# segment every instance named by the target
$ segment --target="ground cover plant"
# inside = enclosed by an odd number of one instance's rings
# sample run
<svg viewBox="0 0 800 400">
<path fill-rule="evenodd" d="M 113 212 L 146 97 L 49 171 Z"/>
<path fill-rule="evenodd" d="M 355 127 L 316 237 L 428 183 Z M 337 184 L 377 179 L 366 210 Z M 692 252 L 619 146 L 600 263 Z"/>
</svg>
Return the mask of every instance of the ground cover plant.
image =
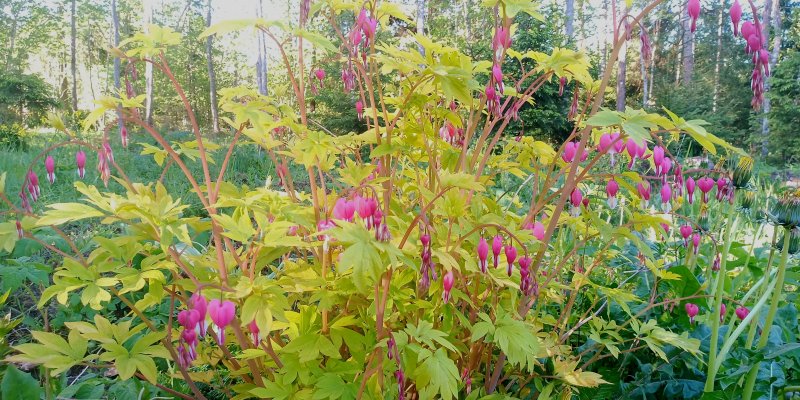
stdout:
<svg viewBox="0 0 800 400">
<path fill-rule="evenodd" d="M 0 345 L 4 357 L 3 398 L 20 392 L 32 397 L 168 396 L 182 398 L 273 398 L 278 399 L 431 398 L 679 398 L 734 399 L 777 398 L 798 389 L 797 267 L 793 257 L 800 247 L 800 195 L 753 179 L 753 161 L 747 153 L 714 135 L 705 121 L 683 118 L 664 107 L 657 112 L 633 108 L 616 111 L 604 107 L 615 59 L 638 36 L 641 57 L 650 57 L 649 33 L 641 21 L 661 3 L 656 0 L 615 18 L 610 63 L 597 74 L 584 53 L 565 47 L 546 52 L 514 50 L 517 18 L 545 19 L 536 3 L 518 0 L 488 0 L 483 7 L 495 16 L 489 57 L 481 60 L 420 34 L 409 47 L 381 41 L 381 30 L 410 19 L 392 2 L 302 1 L 296 24 L 258 19 L 225 22 L 208 28 L 199 39 L 257 28 L 278 46 L 289 86 L 287 93 L 268 96 L 243 85 L 219 90 L 223 132 L 212 136 L 201 125 L 174 70 L 169 51 L 182 40 L 173 29 L 158 26 L 123 41 L 113 51 L 123 64 L 123 89 L 106 97 L 75 127 L 55 113 L 48 120 L 63 141 L 49 144 L 14 175 L 0 174 L 0 199 L 5 205 L 0 231 L 4 286 L 30 292 L 14 306 L 38 309 L 43 323 L 24 342 Z M 554 145 L 507 129 L 547 84 L 556 84 L 570 102 L 568 139 Z M 169 134 L 148 123 L 142 113 L 144 97 L 131 82 L 146 63 L 167 79 L 192 128 L 185 134 Z M 755 5 L 730 10 L 737 34 L 752 66 L 752 107 L 761 107 L 768 69 Z M 337 135 L 319 122 L 312 105 L 321 87 L 340 89 L 366 130 Z M 692 32 L 701 12 L 698 0 L 686 2 Z M 13 330 L 21 322 L 10 317 L 0 322 L 0 333 Z M 65 202 L 47 192 L 55 187 L 73 194 Z M 306 61 L 304 48 L 315 49 L 316 62 Z M 36 247 L 39 258 L 31 258 L 20 246 Z M 705 158 L 687 157 L 700 148 Z"/>
</svg>

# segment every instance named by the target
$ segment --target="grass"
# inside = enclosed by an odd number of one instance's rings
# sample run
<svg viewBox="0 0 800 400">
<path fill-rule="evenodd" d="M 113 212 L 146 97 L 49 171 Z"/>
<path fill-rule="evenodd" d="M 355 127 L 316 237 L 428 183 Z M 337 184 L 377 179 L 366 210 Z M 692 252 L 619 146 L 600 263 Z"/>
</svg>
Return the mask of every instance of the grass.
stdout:
<svg viewBox="0 0 800 400">
<path fill-rule="evenodd" d="M 33 205 L 34 211 L 39 212 L 47 204 L 76 201 L 80 194 L 74 189 L 74 182 L 79 179 L 75 162 L 75 154 L 78 150 L 77 146 L 60 147 L 50 153 L 56 161 L 56 182 L 52 185 L 48 182 L 44 166 L 44 156 L 39 159 L 35 165 L 31 166 L 32 161 L 46 148 L 63 140 L 63 136 L 50 132 L 41 131 L 30 136 L 28 151 L 0 147 L 0 170 L 7 174 L 5 192 L 12 202 L 19 204 L 18 194 L 25 178 L 25 174 L 31 167 L 38 174 L 41 188 L 41 199 Z M 237 185 L 245 185 L 252 187 L 263 185 L 268 176 L 272 176 L 272 185 L 277 187 L 277 178 L 274 165 L 264 151 L 251 144 L 239 144 L 232 156 L 224 179 Z M 142 135 L 132 135 L 129 147 L 124 150 L 112 137 L 112 144 L 115 160 L 133 182 L 145 183 L 158 181 L 164 169 L 156 163 L 151 155 L 142 155 L 142 143 L 156 145 L 155 141 Z M 199 207 L 199 202 L 192 192 L 188 182 L 180 169 L 173 165 L 165 174 L 163 182 L 169 193 L 194 207 Z M 87 153 L 86 174 L 83 181 L 89 185 L 102 186 L 103 184 L 96 169 L 97 161 L 96 155 L 84 149 Z M 217 136 L 207 140 L 221 146 L 211 154 L 214 160 L 221 163 L 228 145 L 229 136 Z M 201 182 L 203 177 L 201 164 L 184 156 L 183 158 L 193 175 Z M 185 132 L 174 132 L 165 136 L 170 142 L 190 141 L 194 137 Z M 112 179 L 109 183 L 109 189 L 120 193 L 124 187 Z M 0 212 L 8 212 L 8 206 L 0 203 Z M 85 139 L 93 143 L 100 142 L 97 137 Z M 217 170 L 218 166 L 211 165 L 212 172 Z M 297 172 L 297 179 L 302 180 L 302 174 Z M 116 171 L 112 170 L 112 176 L 116 175 Z M 211 175 L 216 177 L 216 172 Z"/>
</svg>

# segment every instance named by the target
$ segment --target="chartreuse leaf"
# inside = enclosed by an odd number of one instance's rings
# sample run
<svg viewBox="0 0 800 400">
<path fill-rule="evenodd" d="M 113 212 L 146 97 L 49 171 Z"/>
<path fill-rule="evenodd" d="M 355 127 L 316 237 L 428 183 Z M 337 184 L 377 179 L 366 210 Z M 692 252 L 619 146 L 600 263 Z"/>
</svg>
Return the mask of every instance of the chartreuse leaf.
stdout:
<svg viewBox="0 0 800 400">
<path fill-rule="evenodd" d="M 345 245 L 345 249 L 341 254 L 338 269 L 341 273 L 346 273 L 352 270 L 352 278 L 357 289 L 363 292 L 375 281 L 386 266 L 381 256 L 382 252 L 388 250 L 389 246 L 382 246 L 375 238 L 374 234 L 361 225 L 339 221 L 339 227 L 325 231 Z"/>
<path fill-rule="evenodd" d="M 437 344 L 444 347 L 453 352 L 458 352 L 455 346 L 447 339 L 447 335 L 442 331 L 434 329 L 433 324 L 422 319 L 417 326 L 410 324 L 406 327 L 405 331 L 409 336 L 431 348 L 437 348 Z"/>
<path fill-rule="evenodd" d="M 69 342 L 60 336 L 49 332 L 33 331 L 32 336 L 39 343 L 26 343 L 13 347 L 20 353 L 7 358 L 7 361 L 16 362 L 23 362 L 43 365 L 48 368 L 52 369 L 51 375 L 56 376 L 83 361 L 86 355 L 87 345 L 87 341 L 76 331 L 71 331 L 69 335 Z"/>
<path fill-rule="evenodd" d="M 346 383 L 338 374 L 332 373 L 325 373 L 320 378 L 315 385 L 316 390 L 313 396 L 313 399 L 318 400 L 328 399 L 335 400 L 340 399 L 349 400 L 356 399 L 358 388 L 354 382 Z"/>
<path fill-rule="evenodd" d="M 584 371 L 576 368 L 578 362 L 577 360 L 571 361 L 562 360 L 558 358 L 553 358 L 554 367 L 554 371 L 557 377 L 563 381 L 573 386 L 584 387 L 595 387 L 608 382 L 602 379 L 601 375 L 594 372 Z"/>
<path fill-rule="evenodd" d="M 69 222 L 79 221 L 83 219 L 104 216 L 104 213 L 91 206 L 79 203 L 57 203 L 47 206 L 50 208 L 37 220 L 37 226 L 60 225 Z"/>
<path fill-rule="evenodd" d="M 457 397 L 458 389 L 458 371 L 456 365 L 448 356 L 444 348 L 440 348 L 434 353 L 424 348 L 420 353 L 418 358 L 423 360 L 414 372 L 414 378 L 420 393 L 420 398 L 436 398 L 447 400 Z"/>
<path fill-rule="evenodd" d="M 661 328 L 654 319 L 649 320 L 643 324 L 634 318 L 631 323 L 631 327 L 648 346 L 651 350 L 664 360 L 670 362 L 663 350 L 663 346 L 670 345 L 684 350 L 698 357 L 699 352 L 700 340 L 689 338 L 687 333 L 679 335 Z"/>
</svg>

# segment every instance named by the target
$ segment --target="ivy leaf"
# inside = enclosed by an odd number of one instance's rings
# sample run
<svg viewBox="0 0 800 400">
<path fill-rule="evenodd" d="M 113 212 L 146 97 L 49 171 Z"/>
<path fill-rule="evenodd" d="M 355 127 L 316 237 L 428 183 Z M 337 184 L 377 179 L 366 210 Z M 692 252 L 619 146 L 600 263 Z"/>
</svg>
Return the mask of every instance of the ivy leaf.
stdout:
<svg viewBox="0 0 800 400">
<path fill-rule="evenodd" d="M 415 380 L 417 385 L 420 389 L 421 398 L 439 398 L 444 400 L 448 400 L 457 397 L 458 389 L 458 381 L 459 377 L 457 368 L 454 362 L 447 356 L 447 352 L 442 348 L 433 353 L 425 349 L 420 353 L 420 357 L 426 357 L 422 364 L 418 366 L 414 373 Z"/>
</svg>

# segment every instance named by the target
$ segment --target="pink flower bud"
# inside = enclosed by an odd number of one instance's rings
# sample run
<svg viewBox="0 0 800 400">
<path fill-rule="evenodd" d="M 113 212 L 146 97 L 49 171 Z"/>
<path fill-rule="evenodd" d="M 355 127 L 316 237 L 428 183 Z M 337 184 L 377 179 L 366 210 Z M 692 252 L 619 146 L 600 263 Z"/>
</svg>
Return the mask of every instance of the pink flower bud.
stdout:
<svg viewBox="0 0 800 400">
<path fill-rule="evenodd" d="M 746 38 L 747 46 L 747 53 L 753 53 L 757 52 L 761 49 L 762 45 L 762 41 L 759 33 L 755 32 Z"/>
<path fill-rule="evenodd" d="M 450 298 L 450 293 L 454 283 L 454 278 L 453 271 L 451 270 L 444 275 L 443 280 L 443 299 L 445 303 L 448 303 Z"/>
<path fill-rule="evenodd" d="M 720 322 L 721 324 L 724 320 L 727 309 L 725 304 L 723 303 L 721 303 L 720 310 Z"/>
<path fill-rule="evenodd" d="M 34 202 L 37 201 L 41 194 L 38 176 L 33 170 L 29 170 L 28 175 L 28 190 Z"/>
<path fill-rule="evenodd" d="M 701 240 L 701 236 L 699 233 L 695 233 L 692 237 L 693 248 L 694 254 L 697 254 L 698 252 Z"/>
<path fill-rule="evenodd" d="M 700 0 L 688 0 L 687 11 L 691 20 L 691 27 L 690 29 L 692 33 L 696 31 L 696 21 L 699 16 L 700 12 Z"/>
<path fill-rule="evenodd" d="M 741 19 L 742 13 L 742 9 L 739 0 L 734 0 L 734 2 L 730 9 L 730 17 L 732 24 L 734 37 L 738 36 L 738 29 L 739 23 Z"/>
<path fill-rule="evenodd" d="M 250 332 L 253 338 L 254 347 L 258 347 L 258 345 L 260 342 L 260 334 L 259 336 L 260 331 L 257 324 L 255 320 L 252 320 L 248 325 L 248 329 Z"/>
<path fill-rule="evenodd" d="M 574 207 L 578 207 L 581 205 L 583 198 L 582 192 L 577 188 L 575 188 L 572 192 L 570 196 L 570 198 L 571 202 Z"/>
<path fill-rule="evenodd" d="M 422 236 L 421 234 L 420 240 L 423 246 L 423 247 L 427 247 L 430 245 L 431 239 L 430 235 L 428 234 L 423 234 Z"/>
<path fill-rule="evenodd" d="M 688 246 L 688 241 L 693 232 L 693 228 L 689 225 L 684 225 L 679 228 L 680 233 L 684 240 L 684 244 L 687 248 Z"/>
<path fill-rule="evenodd" d="M 672 193 L 671 188 L 669 184 L 666 184 L 662 186 L 661 191 L 661 200 L 662 204 L 666 205 L 670 202 L 672 197 Z"/>
<path fill-rule="evenodd" d="M 559 96 L 563 96 L 563 92 L 567 82 L 567 78 L 562 76 L 559 80 Z"/>
<path fill-rule="evenodd" d="M 495 63 L 492 68 L 492 77 L 493 81 L 498 87 L 500 94 L 504 93 L 503 76 L 501 66 L 497 63 Z"/>
<path fill-rule="evenodd" d="M 615 179 L 611 178 L 608 182 L 606 186 L 606 190 L 608 197 L 607 201 L 610 208 L 613 209 L 617 206 L 617 200 L 616 196 L 619 190 L 619 186 Z"/>
<path fill-rule="evenodd" d="M 180 325 L 187 329 L 194 330 L 199 321 L 200 317 L 198 311 L 191 309 L 183 310 L 178 313 L 177 319 Z"/>
<path fill-rule="evenodd" d="M 78 172 L 79 178 L 83 179 L 85 175 L 85 171 L 86 157 L 85 153 L 81 150 L 79 150 L 76 154 L 76 164 Z"/>
<path fill-rule="evenodd" d="M 695 189 L 695 182 L 693 178 L 692 177 L 688 177 L 685 182 L 687 194 L 687 199 L 690 205 L 691 203 L 692 205 Z"/>
<path fill-rule="evenodd" d="M 655 146 L 653 150 L 653 160 L 656 167 L 656 172 L 664 159 L 664 155 L 665 155 L 663 147 L 659 146 Z"/>
<path fill-rule="evenodd" d="M 477 247 L 477 252 L 479 260 L 480 268 L 483 273 L 487 273 L 487 260 L 489 248 L 488 244 L 485 238 L 481 237 L 479 243 Z"/>
<path fill-rule="evenodd" d="M 120 133 L 121 141 L 123 148 L 127 148 L 128 146 L 128 132 L 126 126 L 123 124 L 120 129 Z"/>
<path fill-rule="evenodd" d="M 362 102 L 360 101 L 362 100 L 358 100 L 355 105 L 357 113 L 357 116 L 359 120 L 363 120 L 364 116 L 364 107 Z"/>
<path fill-rule="evenodd" d="M 544 240 L 545 232 L 545 228 L 542 222 L 538 221 L 536 221 L 533 226 L 533 235 L 537 240 L 542 241 Z"/>
<path fill-rule="evenodd" d="M 45 166 L 47 173 L 48 181 L 52 184 L 54 183 L 56 178 L 54 173 L 55 169 L 55 162 L 52 156 L 48 155 L 45 161 Z"/>
<path fill-rule="evenodd" d="M 685 309 L 687 314 L 690 319 L 690 322 L 693 323 L 694 321 L 694 317 L 698 314 L 699 310 L 698 306 L 692 303 L 688 303 L 685 305 Z"/>
<path fill-rule="evenodd" d="M 712 271 L 716 272 L 720 270 L 721 262 L 720 254 L 717 254 L 712 264 Z"/>
<path fill-rule="evenodd" d="M 321 81 L 325 79 L 326 75 L 326 71 L 320 68 L 315 71 L 315 75 L 317 79 Z"/>
<path fill-rule="evenodd" d="M 755 25 L 750 21 L 746 21 L 742 24 L 741 29 L 741 33 L 742 37 L 746 40 L 757 31 Z"/>
<path fill-rule="evenodd" d="M 16 220 L 16 228 L 19 240 L 20 238 L 21 240 L 24 236 L 24 231 L 21 222 L 18 220 Z"/>
<path fill-rule="evenodd" d="M 570 141 L 566 143 L 563 151 L 561 156 L 563 161 L 567 163 L 571 163 L 574 159 L 577 152 L 578 143 Z"/>
<path fill-rule="evenodd" d="M 492 245 L 493 261 L 493 267 L 497 269 L 499 262 L 499 255 L 501 254 L 503 246 L 503 240 L 502 236 L 498 234 L 494 237 Z"/>
<path fill-rule="evenodd" d="M 645 182 L 639 182 L 637 185 L 637 190 L 639 195 L 641 199 L 645 202 L 649 201 L 651 197 L 651 186 L 649 183 Z"/>
<path fill-rule="evenodd" d="M 508 266 L 507 267 L 507 274 L 511 277 L 513 270 L 513 264 L 516 259 L 517 255 L 517 251 L 514 246 L 509 244 L 505 246 L 505 253 L 507 261 Z"/>
<path fill-rule="evenodd" d="M 747 316 L 749 314 L 749 310 L 745 307 L 741 306 L 737 307 L 735 311 L 736 315 L 740 320 L 744 320 Z"/>
</svg>

